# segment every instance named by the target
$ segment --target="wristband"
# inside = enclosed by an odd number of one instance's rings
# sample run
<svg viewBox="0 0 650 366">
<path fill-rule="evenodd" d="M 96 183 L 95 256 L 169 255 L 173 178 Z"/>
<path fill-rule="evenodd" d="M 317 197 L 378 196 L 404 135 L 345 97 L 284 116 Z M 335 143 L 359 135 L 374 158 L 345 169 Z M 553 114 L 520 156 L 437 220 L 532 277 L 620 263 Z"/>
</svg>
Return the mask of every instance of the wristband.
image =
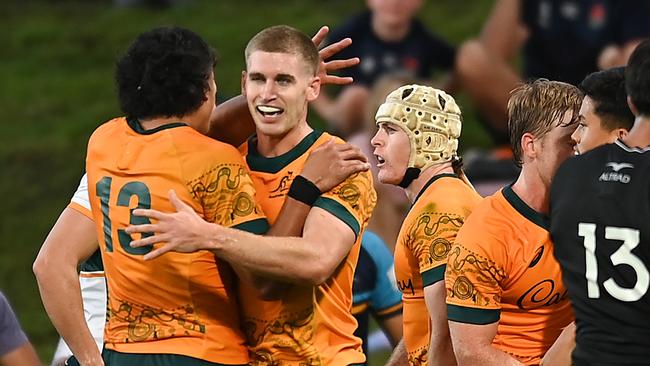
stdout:
<svg viewBox="0 0 650 366">
<path fill-rule="evenodd" d="M 312 182 L 300 175 L 299 175 L 294 178 L 289 190 L 288 196 L 305 204 L 312 207 L 321 194 L 319 188 Z"/>
</svg>

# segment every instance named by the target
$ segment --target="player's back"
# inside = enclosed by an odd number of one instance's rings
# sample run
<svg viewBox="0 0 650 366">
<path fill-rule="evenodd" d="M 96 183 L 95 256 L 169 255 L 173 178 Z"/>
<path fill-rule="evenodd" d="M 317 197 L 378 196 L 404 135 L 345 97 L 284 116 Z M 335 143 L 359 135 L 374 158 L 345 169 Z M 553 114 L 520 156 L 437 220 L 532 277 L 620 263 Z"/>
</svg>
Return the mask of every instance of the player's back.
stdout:
<svg viewBox="0 0 650 366">
<path fill-rule="evenodd" d="M 613 144 L 603 146 L 568 161 L 559 169 L 553 183 L 551 199 L 551 231 L 555 245 L 555 254 L 562 267 L 564 281 L 573 304 L 577 327 L 577 345 L 573 355 L 575 364 L 581 365 L 606 364 L 611 365 L 646 364 L 650 358 L 650 299 L 648 292 L 650 281 L 650 162 L 650 150 L 630 149 L 618 140 Z"/>
<path fill-rule="evenodd" d="M 168 191 L 173 188 L 181 200 L 188 204 L 206 220 L 228 226 L 247 225 L 259 218 L 252 196 L 254 192 L 243 162 L 236 149 L 208 138 L 183 123 L 171 124 L 145 131 L 137 121 L 118 118 L 104 124 L 94 132 L 89 142 L 87 160 L 90 202 L 97 228 L 108 285 L 108 318 L 105 337 L 106 347 L 119 352 L 180 354 L 219 363 L 240 364 L 248 362 L 242 334 L 239 330 L 237 307 L 232 287 L 233 275 L 229 266 L 205 251 L 188 254 L 169 253 L 151 261 L 144 261 L 142 256 L 152 248 L 130 248 L 131 236 L 123 230 L 130 224 L 146 224 L 149 219 L 132 215 L 133 208 L 150 208 L 168 212 L 174 210 L 168 198 Z"/>
</svg>

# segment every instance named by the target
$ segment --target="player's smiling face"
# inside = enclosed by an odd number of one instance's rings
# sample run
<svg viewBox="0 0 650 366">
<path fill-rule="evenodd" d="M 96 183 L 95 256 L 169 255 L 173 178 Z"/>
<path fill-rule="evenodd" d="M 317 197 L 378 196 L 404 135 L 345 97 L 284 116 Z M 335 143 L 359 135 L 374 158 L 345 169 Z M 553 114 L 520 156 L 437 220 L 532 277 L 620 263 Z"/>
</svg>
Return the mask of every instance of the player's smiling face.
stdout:
<svg viewBox="0 0 650 366">
<path fill-rule="evenodd" d="M 377 132 L 370 142 L 374 148 L 374 155 L 377 160 L 378 174 L 379 181 L 386 184 L 398 185 L 402 180 L 408 166 L 410 150 L 411 149 L 409 138 L 405 131 L 399 127 L 391 123 L 384 122 L 379 124 Z"/>
<path fill-rule="evenodd" d="M 575 131 L 571 137 L 576 142 L 575 151 L 576 154 L 582 154 L 601 145 L 614 142 L 623 129 L 615 129 L 611 131 L 604 127 L 601 118 L 595 113 L 596 103 L 591 97 L 585 96 L 582 102 L 579 114 L 579 124 Z"/>
<path fill-rule="evenodd" d="M 243 74 L 242 87 L 242 92 L 246 96 L 250 112 L 255 122 L 258 133 L 265 135 L 281 137 L 285 135 L 296 127 L 301 122 L 306 122 L 308 103 L 317 98 L 320 88 L 320 79 L 310 73 L 309 67 L 304 59 L 297 54 L 254 51 L 249 56 L 247 60 L 247 71 Z"/>
</svg>

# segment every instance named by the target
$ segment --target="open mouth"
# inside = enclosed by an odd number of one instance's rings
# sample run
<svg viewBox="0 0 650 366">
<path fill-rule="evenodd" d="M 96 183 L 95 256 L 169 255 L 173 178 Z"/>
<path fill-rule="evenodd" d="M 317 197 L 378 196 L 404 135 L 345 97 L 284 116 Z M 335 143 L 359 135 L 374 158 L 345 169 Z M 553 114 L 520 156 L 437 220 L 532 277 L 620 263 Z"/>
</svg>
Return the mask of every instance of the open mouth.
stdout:
<svg viewBox="0 0 650 366">
<path fill-rule="evenodd" d="M 384 165 L 385 161 L 381 156 L 377 155 L 375 155 L 378 165 L 377 163 L 378 168 L 379 167 L 383 165 Z"/>
<path fill-rule="evenodd" d="M 259 105 L 255 108 L 260 114 L 266 117 L 272 117 L 277 116 L 283 113 L 285 111 L 281 108 L 272 106 L 264 105 Z"/>
</svg>

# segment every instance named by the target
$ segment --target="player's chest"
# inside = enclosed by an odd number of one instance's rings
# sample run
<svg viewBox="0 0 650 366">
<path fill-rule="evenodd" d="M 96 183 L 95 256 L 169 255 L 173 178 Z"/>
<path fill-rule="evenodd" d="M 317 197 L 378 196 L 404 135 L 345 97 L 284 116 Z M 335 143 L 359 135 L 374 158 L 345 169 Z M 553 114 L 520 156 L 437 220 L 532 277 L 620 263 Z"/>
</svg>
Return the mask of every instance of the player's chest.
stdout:
<svg viewBox="0 0 650 366">
<path fill-rule="evenodd" d="M 269 221 L 274 222 L 279 214 L 288 193 L 290 187 L 295 177 L 301 173 L 305 161 L 291 163 L 285 168 L 276 173 L 271 173 L 252 171 L 251 176 L 256 192 L 256 199 L 262 208 Z"/>
<path fill-rule="evenodd" d="M 504 290 L 502 297 L 502 302 L 523 310 L 528 310 L 542 308 L 547 308 L 551 309 L 568 301 L 567 292 L 563 284 L 560 267 L 553 254 L 553 247 L 549 235 L 545 234 L 534 238 L 539 241 L 529 241 L 526 245 L 512 251 L 511 256 L 511 264 L 507 277 L 502 285 Z"/>
</svg>

